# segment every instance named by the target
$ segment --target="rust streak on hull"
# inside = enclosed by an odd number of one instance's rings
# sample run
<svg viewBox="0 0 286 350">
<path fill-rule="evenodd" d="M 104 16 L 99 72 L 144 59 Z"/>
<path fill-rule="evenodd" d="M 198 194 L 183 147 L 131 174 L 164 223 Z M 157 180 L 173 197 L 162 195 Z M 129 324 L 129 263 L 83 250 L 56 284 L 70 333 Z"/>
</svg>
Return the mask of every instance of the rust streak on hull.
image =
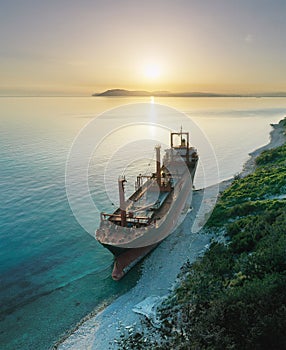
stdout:
<svg viewBox="0 0 286 350">
<path fill-rule="evenodd" d="M 141 260 L 157 246 L 157 244 L 155 244 L 150 246 L 130 249 L 124 252 L 120 255 L 116 257 L 115 258 L 114 265 L 112 273 L 112 278 L 117 281 L 121 279 L 126 273 L 132 267 Z"/>
</svg>

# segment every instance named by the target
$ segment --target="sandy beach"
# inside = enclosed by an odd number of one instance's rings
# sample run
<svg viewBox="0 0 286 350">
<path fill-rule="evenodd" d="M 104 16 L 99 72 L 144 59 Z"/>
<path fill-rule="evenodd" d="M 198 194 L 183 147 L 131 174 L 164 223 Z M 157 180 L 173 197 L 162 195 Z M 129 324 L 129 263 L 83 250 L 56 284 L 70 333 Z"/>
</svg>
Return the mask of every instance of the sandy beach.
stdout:
<svg viewBox="0 0 286 350">
<path fill-rule="evenodd" d="M 83 323 L 75 332 L 56 348 L 62 350 L 70 349 L 71 350 L 88 349 L 98 350 L 117 349 L 116 341 L 124 330 L 127 332 L 135 332 L 140 329 L 143 316 L 132 311 L 137 304 L 151 297 L 156 301 L 165 296 L 171 291 L 176 282 L 176 278 L 182 265 L 188 260 L 191 262 L 204 252 L 211 238 L 211 234 L 204 231 L 203 227 L 215 204 L 219 193 L 232 183 L 232 178 L 217 185 L 212 186 L 202 190 L 194 191 L 193 195 L 192 208 L 181 225 L 166 239 L 143 261 L 142 274 L 136 286 L 128 292 L 114 301 L 103 310 Z M 270 134 L 270 143 L 251 153 L 249 159 L 245 164 L 240 176 L 245 176 L 252 172 L 255 166 L 255 159 L 262 151 L 280 146 L 285 142 L 286 138 L 282 129 L 277 125 L 273 125 L 273 129 Z"/>
</svg>

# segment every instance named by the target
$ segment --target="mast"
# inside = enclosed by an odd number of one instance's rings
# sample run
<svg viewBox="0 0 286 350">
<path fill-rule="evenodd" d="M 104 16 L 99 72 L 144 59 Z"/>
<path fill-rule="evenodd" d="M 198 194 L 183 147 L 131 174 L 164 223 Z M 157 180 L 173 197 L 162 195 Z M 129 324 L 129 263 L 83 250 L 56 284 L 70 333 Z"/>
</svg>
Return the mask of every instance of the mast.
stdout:
<svg viewBox="0 0 286 350">
<path fill-rule="evenodd" d="M 185 153 L 183 156 L 184 157 L 185 157 L 187 162 L 191 161 L 190 160 L 190 155 L 189 132 L 186 132 L 182 131 L 182 125 L 181 128 L 179 132 L 172 132 L 170 135 L 170 144 L 171 148 L 178 149 L 185 149 Z M 175 135 L 179 137 L 180 139 L 180 145 L 176 146 L 175 147 L 173 138 Z M 185 136 L 186 136 L 186 140 L 182 137 Z M 182 156 L 182 154 L 180 155 Z"/>
<path fill-rule="evenodd" d="M 157 183 L 159 187 L 160 189 L 161 187 L 161 171 L 160 154 L 160 150 L 161 146 L 159 145 L 158 145 L 155 147 L 156 151 L 156 175 Z"/>
<path fill-rule="evenodd" d="M 187 143 L 186 158 L 187 162 L 191 161 L 190 160 L 190 156 L 189 141 L 189 132 L 186 132 L 187 139 Z"/>
<path fill-rule="evenodd" d="M 119 194 L 120 207 L 121 221 L 121 226 L 124 227 L 126 226 L 126 206 L 124 188 L 124 184 L 126 181 L 125 176 L 121 176 L 118 180 Z"/>
</svg>

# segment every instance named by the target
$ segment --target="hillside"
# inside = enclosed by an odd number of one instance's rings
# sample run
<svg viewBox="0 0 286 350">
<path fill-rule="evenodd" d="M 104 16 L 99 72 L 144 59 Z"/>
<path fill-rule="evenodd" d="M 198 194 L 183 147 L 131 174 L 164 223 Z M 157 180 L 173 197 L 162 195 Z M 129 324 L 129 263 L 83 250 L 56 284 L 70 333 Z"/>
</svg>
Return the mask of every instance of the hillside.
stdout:
<svg viewBox="0 0 286 350">
<path fill-rule="evenodd" d="M 207 224 L 207 229 L 215 234 L 215 238 L 202 257 L 193 264 L 187 263 L 183 266 L 177 286 L 169 297 L 160 307 L 161 328 L 145 327 L 145 332 L 139 332 L 119 339 L 120 349 L 266 349 L 286 349 L 286 295 L 285 291 L 286 277 L 286 143 L 280 147 L 263 152 L 256 160 L 256 170 L 244 178 L 237 177 L 229 188 L 223 192 Z M 279 123 L 286 131 L 286 118 Z"/>
<path fill-rule="evenodd" d="M 150 96 L 157 97 L 219 97 L 224 95 L 212 93 L 196 92 L 192 92 L 174 93 L 167 91 L 147 91 L 135 90 L 115 89 L 111 89 L 100 93 L 96 93 L 91 96 L 104 96 L 109 97 L 116 96 L 116 97 L 120 96 L 125 97 L 123 96 L 138 97 Z M 238 95 L 234 95 L 232 96 L 236 96 Z"/>
<path fill-rule="evenodd" d="M 286 92 L 272 92 L 248 94 L 226 94 L 207 92 L 181 92 L 175 93 L 167 91 L 156 91 L 132 90 L 120 89 L 110 89 L 103 92 L 97 93 L 92 94 L 93 97 L 146 97 L 150 96 L 157 97 L 286 97 Z"/>
</svg>

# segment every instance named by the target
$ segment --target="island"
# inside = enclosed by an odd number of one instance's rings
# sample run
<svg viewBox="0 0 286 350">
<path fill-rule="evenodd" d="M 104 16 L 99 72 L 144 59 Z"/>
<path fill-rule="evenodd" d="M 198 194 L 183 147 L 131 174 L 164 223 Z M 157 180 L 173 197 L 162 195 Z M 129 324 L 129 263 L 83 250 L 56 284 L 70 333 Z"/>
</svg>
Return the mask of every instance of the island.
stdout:
<svg viewBox="0 0 286 350">
<path fill-rule="evenodd" d="M 185 92 L 175 93 L 167 91 L 156 91 L 134 90 L 119 89 L 115 88 L 117 89 L 112 89 L 99 93 L 95 93 L 91 96 L 105 96 L 109 97 L 116 96 L 123 96 L 142 97 L 149 96 L 158 97 L 219 97 L 223 95 L 214 93 L 196 92 Z M 239 96 L 237 95 L 232 95 L 235 96 Z"/>
<path fill-rule="evenodd" d="M 286 97 L 286 92 L 268 92 L 260 93 L 238 94 L 227 94 L 223 93 L 203 92 L 180 92 L 158 91 L 132 90 L 129 90 L 118 88 L 113 88 L 115 89 L 110 89 L 103 92 L 97 93 L 92 94 L 93 97 L 254 97 L 258 98 L 263 97 Z"/>
</svg>

